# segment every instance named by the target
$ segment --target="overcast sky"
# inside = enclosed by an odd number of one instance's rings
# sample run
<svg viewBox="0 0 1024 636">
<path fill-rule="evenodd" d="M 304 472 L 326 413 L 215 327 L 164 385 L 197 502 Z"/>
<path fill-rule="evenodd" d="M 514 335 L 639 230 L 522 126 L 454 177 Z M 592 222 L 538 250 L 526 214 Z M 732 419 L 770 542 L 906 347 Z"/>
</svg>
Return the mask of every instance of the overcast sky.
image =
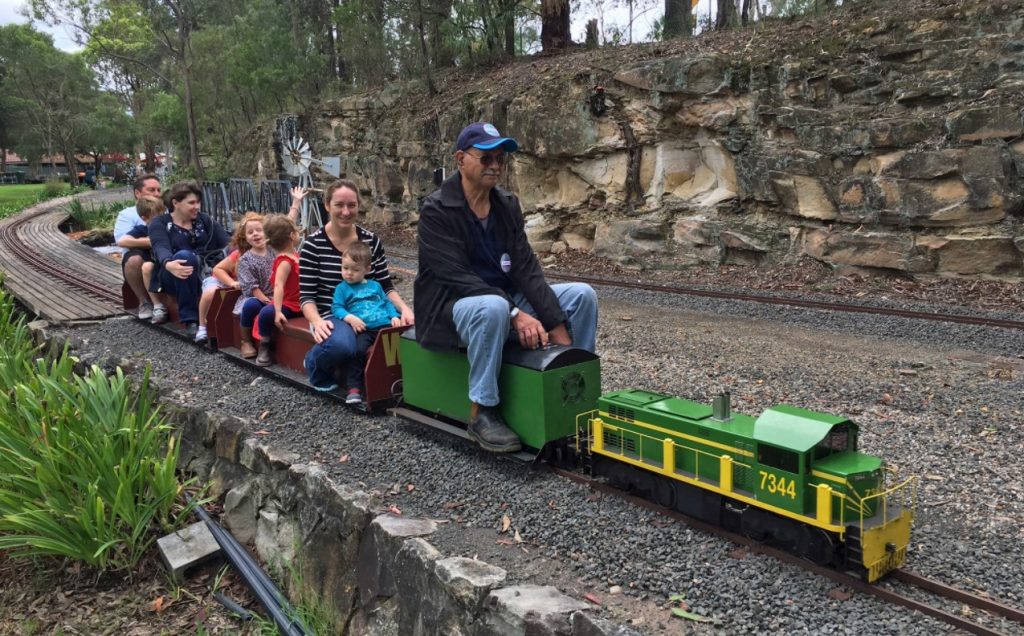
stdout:
<svg viewBox="0 0 1024 636">
<path fill-rule="evenodd" d="M 0 25 L 15 23 L 25 23 L 29 20 L 20 14 L 20 10 L 25 4 L 24 0 L 0 0 Z M 53 36 L 55 44 L 58 48 L 68 51 L 74 51 L 79 49 L 64 27 L 60 26 L 52 28 L 42 24 L 37 24 L 36 29 L 49 33 Z"/>
</svg>

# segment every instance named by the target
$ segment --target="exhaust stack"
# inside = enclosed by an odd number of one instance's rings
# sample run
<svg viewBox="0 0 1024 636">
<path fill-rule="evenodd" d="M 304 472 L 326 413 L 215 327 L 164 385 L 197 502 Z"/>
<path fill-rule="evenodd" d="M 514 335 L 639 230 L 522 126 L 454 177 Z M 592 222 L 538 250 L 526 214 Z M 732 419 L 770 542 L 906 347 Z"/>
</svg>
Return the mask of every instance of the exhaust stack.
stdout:
<svg viewBox="0 0 1024 636">
<path fill-rule="evenodd" d="M 712 419 L 721 422 L 727 422 L 732 419 L 731 412 L 731 393 L 727 390 L 715 396 L 713 403 L 713 412 Z"/>
</svg>

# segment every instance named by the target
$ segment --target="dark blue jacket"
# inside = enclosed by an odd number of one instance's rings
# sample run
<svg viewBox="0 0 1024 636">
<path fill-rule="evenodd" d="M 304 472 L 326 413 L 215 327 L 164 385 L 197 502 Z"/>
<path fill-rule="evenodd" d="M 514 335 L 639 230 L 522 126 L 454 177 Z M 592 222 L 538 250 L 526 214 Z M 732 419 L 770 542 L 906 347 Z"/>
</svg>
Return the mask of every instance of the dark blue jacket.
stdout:
<svg viewBox="0 0 1024 636">
<path fill-rule="evenodd" d="M 184 250 L 196 252 L 201 264 L 205 263 L 208 256 L 212 255 L 218 260 L 223 257 L 222 253 L 228 242 L 228 238 L 223 228 L 207 214 L 200 213 L 194 223 L 202 225 L 205 235 L 203 244 L 195 245 L 185 236 L 180 233 L 169 231 L 173 221 L 170 213 L 166 213 L 151 220 L 148 226 L 153 258 L 159 269 L 154 279 L 157 279 L 166 262 L 172 259 L 175 253 Z"/>
<path fill-rule="evenodd" d="M 467 204 L 459 173 L 455 172 L 440 188 L 425 199 L 421 207 L 418 228 L 419 267 L 414 286 L 414 310 L 416 322 L 416 339 L 426 348 L 437 350 L 456 348 L 459 342 L 452 315 L 454 303 L 464 297 L 493 294 L 507 298 L 511 310 L 511 296 L 506 290 L 488 284 L 474 271 L 470 261 L 470 253 L 478 236 L 475 226 L 478 222 Z M 513 290 L 523 293 L 546 330 L 566 322 L 566 316 L 550 286 L 546 283 L 542 269 L 526 237 L 523 216 L 518 199 L 506 190 L 495 187 L 490 192 L 491 207 L 490 216 L 499 244 L 511 258 L 511 268 L 508 274 Z"/>
</svg>

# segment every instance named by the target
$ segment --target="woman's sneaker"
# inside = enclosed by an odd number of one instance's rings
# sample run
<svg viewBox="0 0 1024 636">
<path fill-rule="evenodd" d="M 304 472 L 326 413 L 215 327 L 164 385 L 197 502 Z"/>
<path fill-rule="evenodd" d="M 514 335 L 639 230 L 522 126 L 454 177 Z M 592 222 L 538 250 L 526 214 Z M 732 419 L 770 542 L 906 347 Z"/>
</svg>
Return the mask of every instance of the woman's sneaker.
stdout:
<svg viewBox="0 0 1024 636">
<path fill-rule="evenodd" d="M 151 320 L 153 317 L 154 307 L 152 303 L 148 302 L 142 302 L 139 307 L 137 317 L 141 320 Z"/>
<path fill-rule="evenodd" d="M 196 333 L 194 338 L 194 342 L 199 343 L 205 343 L 208 339 L 208 332 L 206 326 L 199 326 Z"/>
<path fill-rule="evenodd" d="M 354 405 L 361 404 L 363 401 L 362 396 L 360 390 L 356 388 L 351 388 L 347 393 L 345 402 L 350 405 Z"/>
<path fill-rule="evenodd" d="M 168 312 L 165 306 L 161 305 L 154 305 L 152 312 L 152 318 L 151 320 L 152 324 L 157 325 L 162 324 L 167 322 L 169 318 Z"/>
</svg>

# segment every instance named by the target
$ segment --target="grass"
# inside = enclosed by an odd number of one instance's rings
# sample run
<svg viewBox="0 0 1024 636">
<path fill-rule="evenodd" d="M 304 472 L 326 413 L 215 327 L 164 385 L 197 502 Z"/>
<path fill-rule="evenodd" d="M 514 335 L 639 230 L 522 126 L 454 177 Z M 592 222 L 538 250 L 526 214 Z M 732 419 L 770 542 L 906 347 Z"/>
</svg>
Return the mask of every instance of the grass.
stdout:
<svg viewBox="0 0 1024 636">
<path fill-rule="evenodd" d="M 72 193 L 72 189 L 65 183 L 52 181 L 42 184 L 22 184 L 0 185 L 0 219 L 13 215 L 38 202 Z"/>
<path fill-rule="evenodd" d="M 43 191 L 45 186 L 44 184 L 16 184 L 12 185 L 0 185 L 0 205 L 14 201 L 20 201 L 26 199 L 36 200 Z"/>
</svg>

